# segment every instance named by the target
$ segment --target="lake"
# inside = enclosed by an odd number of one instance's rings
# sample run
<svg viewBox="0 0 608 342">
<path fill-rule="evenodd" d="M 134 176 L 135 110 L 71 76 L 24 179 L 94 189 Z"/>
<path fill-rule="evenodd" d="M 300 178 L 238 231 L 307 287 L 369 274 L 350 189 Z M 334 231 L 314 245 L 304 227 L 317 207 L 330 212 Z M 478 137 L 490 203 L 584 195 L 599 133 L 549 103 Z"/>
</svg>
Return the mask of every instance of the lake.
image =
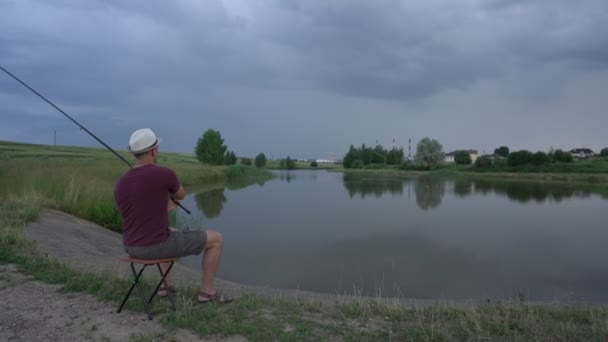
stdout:
<svg viewBox="0 0 608 342">
<path fill-rule="evenodd" d="M 193 211 L 194 221 L 225 234 L 225 247 L 219 276 L 227 280 L 253 285 L 333 293 L 395 296 L 431 299 L 508 299 L 524 297 L 533 300 L 608 302 L 608 231 L 603 210 L 608 210 L 608 192 L 605 188 L 589 185 L 543 184 L 527 181 L 507 181 L 502 179 L 430 176 L 411 176 L 383 173 L 344 173 L 302 170 L 276 172 L 277 177 L 267 182 L 244 187 L 235 185 L 190 195 L 183 203 Z M 200 257 L 183 258 L 185 265 L 200 270 Z M 180 212 L 179 222 L 187 219 Z"/>
</svg>

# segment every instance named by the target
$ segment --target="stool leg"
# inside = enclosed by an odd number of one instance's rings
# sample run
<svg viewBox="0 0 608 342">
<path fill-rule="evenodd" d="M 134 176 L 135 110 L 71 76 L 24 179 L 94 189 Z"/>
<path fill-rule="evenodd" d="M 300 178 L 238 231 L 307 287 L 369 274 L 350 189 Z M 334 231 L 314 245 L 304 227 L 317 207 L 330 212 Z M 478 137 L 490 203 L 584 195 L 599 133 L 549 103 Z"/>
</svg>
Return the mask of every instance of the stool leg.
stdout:
<svg viewBox="0 0 608 342">
<path fill-rule="evenodd" d="M 166 273 L 163 273 L 160 264 L 156 264 L 158 269 L 161 276 L 161 279 L 154 292 L 151 296 L 149 300 L 149 304 L 150 303 L 156 295 L 162 284 L 163 286 L 164 283 L 164 286 L 167 291 L 167 295 L 173 310 L 175 312 L 176 308 L 173 296 L 166 281 L 166 278 L 169 274 L 175 262 L 171 261 Z"/>
<path fill-rule="evenodd" d="M 142 273 L 144 268 L 142 268 L 138 274 L 137 274 L 134 269 L 133 264 L 132 262 L 130 265 L 134 280 L 124 298 L 117 312 L 120 313 L 126 302 L 130 296 L 136 284 L 137 284 Z"/>
<path fill-rule="evenodd" d="M 152 320 L 152 315 L 145 297 L 143 290 L 139 281 L 141 275 L 147 266 L 148 265 L 143 265 L 143 266 L 138 273 L 135 270 L 133 263 L 130 264 L 131 269 L 134 279 L 135 279 L 128 292 L 120 307 L 118 312 L 120 312 L 126 302 L 132 291 L 134 287 L 137 287 L 139 293 L 146 312 L 149 320 Z"/>
</svg>

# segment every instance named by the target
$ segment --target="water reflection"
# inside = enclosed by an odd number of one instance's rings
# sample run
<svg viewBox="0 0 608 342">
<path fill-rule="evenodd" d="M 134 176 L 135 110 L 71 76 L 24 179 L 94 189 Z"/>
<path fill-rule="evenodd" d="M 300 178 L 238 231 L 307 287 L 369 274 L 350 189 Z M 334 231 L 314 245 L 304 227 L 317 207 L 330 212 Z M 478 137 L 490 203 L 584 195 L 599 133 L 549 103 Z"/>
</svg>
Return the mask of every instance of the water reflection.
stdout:
<svg viewBox="0 0 608 342">
<path fill-rule="evenodd" d="M 283 172 L 278 175 L 278 178 L 282 181 L 289 183 L 296 177 L 294 173 L 287 171 L 288 172 Z"/>
<path fill-rule="evenodd" d="M 199 217 L 211 215 L 210 225 L 224 234 L 227 242 L 219 276 L 232 281 L 265 286 L 328 292 L 376 294 L 381 289 L 383 294 L 425 298 L 510 298 L 522 293 L 533 299 L 570 298 L 608 303 L 608 271 L 603 262 L 608 235 L 602 214 L 607 202 L 595 194 L 608 194 L 606 187 L 596 185 L 548 184 L 483 177 L 408 176 L 403 174 L 338 173 L 313 171 L 276 172 L 276 180 L 234 192 L 247 184 L 232 184 L 188 198 L 192 207 L 200 207 Z M 200 256 L 183 260 L 200 271 Z M 564 201 L 558 205 L 550 205 L 551 201 Z"/>
<path fill-rule="evenodd" d="M 230 179 L 222 187 L 197 193 L 193 196 L 197 206 L 207 219 L 211 219 L 219 216 L 221 213 L 227 200 L 225 194 L 225 190 L 236 191 L 247 187 L 253 185 L 263 186 L 270 178 L 262 178 L 258 179 L 240 179 L 236 180 Z"/>
<path fill-rule="evenodd" d="M 583 198 L 588 197 L 596 190 L 592 186 L 584 187 L 575 187 L 563 184 L 550 184 L 529 182 L 505 181 L 501 181 L 485 179 L 472 181 L 472 185 L 474 192 L 483 194 L 494 193 L 500 195 L 505 195 L 511 200 L 523 203 L 534 201 L 538 203 L 542 203 L 548 201 L 554 201 L 558 202 L 573 197 Z"/>
<path fill-rule="evenodd" d="M 416 200 L 417 204 L 421 209 L 425 210 L 437 208 L 441 204 L 442 198 L 445 192 L 445 182 L 438 179 L 434 177 L 426 176 L 417 177 L 414 183 L 414 190 L 416 194 Z"/>
<path fill-rule="evenodd" d="M 542 183 L 527 181 L 483 178 L 461 177 L 450 178 L 426 175 L 414 177 L 386 174 L 370 174 L 344 173 L 343 178 L 343 184 L 351 198 L 356 197 L 364 198 L 369 195 L 379 198 L 386 194 L 397 195 L 402 195 L 405 189 L 414 191 L 418 207 L 424 210 L 434 209 L 440 206 L 446 190 L 458 197 L 465 197 L 476 194 L 485 195 L 495 194 L 501 196 L 505 196 L 513 201 L 524 203 L 533 201 L 539 203 L 550 201 L 558 202 L 572 197 L 583 198 L 588 197 L 594 193 L 600 193 L 604 199 L 608 197 L 605 192 L 601 192 L 599 187 L 591 185 L 575 187 L 564 183 Z"/>
<path fill-rule="evenodd" d="M 349 194 L 350 198 L 357 196 L 364 198 L 368 195 L 373 195 L 376 197 L 380 197 L 385 193 L 396 194 L 401 195 L 403 192 L 404 184 L 407 180 L 390 175 L 369 175 L 353 173 L 344 173 L 343 178 L 343 183 Z"/>
<path fill-rule="evenodd" d="M 197 206 L 206 218 L 210 219 L 219 216 L 226 202 L 226 198 L 224 194 L 224 188 L 221 188 L 199 193 L 194 196 Z"/>
</svg>

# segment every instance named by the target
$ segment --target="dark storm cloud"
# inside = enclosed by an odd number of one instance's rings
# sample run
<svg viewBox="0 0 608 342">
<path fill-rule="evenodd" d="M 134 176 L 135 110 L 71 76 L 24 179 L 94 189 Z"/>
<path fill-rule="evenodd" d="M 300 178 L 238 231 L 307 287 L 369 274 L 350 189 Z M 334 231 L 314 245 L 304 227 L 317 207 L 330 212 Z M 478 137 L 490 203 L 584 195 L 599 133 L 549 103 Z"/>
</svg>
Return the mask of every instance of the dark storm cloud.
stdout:
<svg viewBox="0 0 608 342">
<path fill-rule="evenodd" d="M 9 62 L 25 58 L 37 64 L 27 64 L 42 78 L 56 79 L 61 75 L 77 74 L 96 82 L 117 84 L 121 87 L 132 87 L 137 84 L 165 81 L 181 82 L 185 79 L 196 86 L 198 80 L 225 84 L 262 87 L 287 85 L 294 88 L 323 89 L 345 95 L 408 99 L 424 97 L 446 88 L 460 88 L 482 79 L 493 78 L 522 65 L 530 67 L 543 63 L 566 63 L 572 66 L 603 68 L 608 64 L 605 22 L 608 4 L 599 0 L 575 3 L 568 1 L 501 1 L 463 1 L 458 3 L 378 1 L 312 1 L 243 3 L 249 15 L 232 14 L 221 2 L 183 2 L 149 1 L 144 3 L 127 1 L 76 2 L 72 1 L 26 2 L 29 10 L 49 9 L 55 15 L 47 19 L 50 30 L 22 29 L 1 36 L 2 61 Z M 78 15 L 85 16 L 68 29 L 66 24 L 55 25 L 62 12 L 68 12 L 67 21 Z M 16 25 L 20 18 L 6 15 L 4 19 Z M 66 84 L 69 92 L 76 87 Z M 117 95 L 111 92 L 105 97 Z"/>
<path fill-rule="evenodd" d="M 339 116 L 327 117 L 332 112 L 365 110 L 369 116 L 387 108 L 393 113 L 410 113 L 420 110 L 419 103 L 427 101 L 422 108 L 431 108 L 436 118 L 446 119 L 434 98 L 450 91 L 465 93 L 493 81 L 493 90 L 513 96 L 519 92 L 538 101 L 551 101 L 558 97 L 560 87 L 575 76 L 606 71 L 608 64 L 607 24 L 608 2 L 600 0 L 574 2 L 566 0 L 511 1 L 507 0 L 419 1 L 312 1 L 132 1 L 0 0 L 0 63 L 58 102 L 85 116 L 105 117 L 124 129 L 109 132 L 110 138 L 123 141 L 128 131 L 143 121 L 161 125 L 173 125 L 166 117 L 178 115 L 192 125 L 236 128 L 236 122 L 254 123 L 252 117 L 267 118 L 269 122 L 255 124 L 274 132 L 283 128 L 276 125 L 283 117 L 299 123 L 302 116 L 325 125 L 341 125 Z M 29 114 L 42 108 L 31 104 L 32 99 L 12 81 L 0 76 L 0 93 L 3 102 L 2 115 Z M 355 133 L 367 124 L 362 121 L 351 125 L 339 144 L 328 149 L 341 151 L 346 143 L 358 143 L 357 139 L 374 139 L 391 125 L 377 126 L 370 136 L 360 137 Z M 369 101 L 356 108 L 337 99 L 358 99 Z M 196 136 L 189 136 L 175 145 L 190 144 Z M 307 145 L 306 149 L 323 150 L 322 146 Z M 454 108 L 449 116 L 465 115 Z M 248 132 L 233 134 L 249 140 Z M 484 108 L 483 99 L 469 93 Z M 48 109 L 39 115 L 57 115 Z M 281 114 L 266 114 L 270 109 Z"/>
</svg>

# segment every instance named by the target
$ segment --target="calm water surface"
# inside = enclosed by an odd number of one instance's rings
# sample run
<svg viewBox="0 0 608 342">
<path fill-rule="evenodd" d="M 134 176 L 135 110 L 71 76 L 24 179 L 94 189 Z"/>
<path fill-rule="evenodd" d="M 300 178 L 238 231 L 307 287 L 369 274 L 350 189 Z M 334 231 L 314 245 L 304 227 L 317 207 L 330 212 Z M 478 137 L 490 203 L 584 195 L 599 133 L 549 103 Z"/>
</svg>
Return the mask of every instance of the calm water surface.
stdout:
<svg viewBox="0 0 608 342">
<path fill-rule="evenodd" d="M 608 302 L 608 230 L 605 223 L 608 198 L 600 188 L 491 180 L 452 179 L 424 176 L 416 177 L 362 174 L 346 174 L 321 171 L 284 171 L 271 181 L 239 189 L 235 187 L 222 188 L 188 196 L 185 205 L 199 209 L 195 219 L 205 227 L 221 231 L 226 241 L 219 277 L 246 284 L 334 293 L 360 293 L 373 295 L 381 291 L 383 295 L 441 299 L 513 298 L 522 295 L 533 300 L 568 300 Z M 200 270 L 200 256 L 184 259 L 185 264 Z"/>
</svg>

